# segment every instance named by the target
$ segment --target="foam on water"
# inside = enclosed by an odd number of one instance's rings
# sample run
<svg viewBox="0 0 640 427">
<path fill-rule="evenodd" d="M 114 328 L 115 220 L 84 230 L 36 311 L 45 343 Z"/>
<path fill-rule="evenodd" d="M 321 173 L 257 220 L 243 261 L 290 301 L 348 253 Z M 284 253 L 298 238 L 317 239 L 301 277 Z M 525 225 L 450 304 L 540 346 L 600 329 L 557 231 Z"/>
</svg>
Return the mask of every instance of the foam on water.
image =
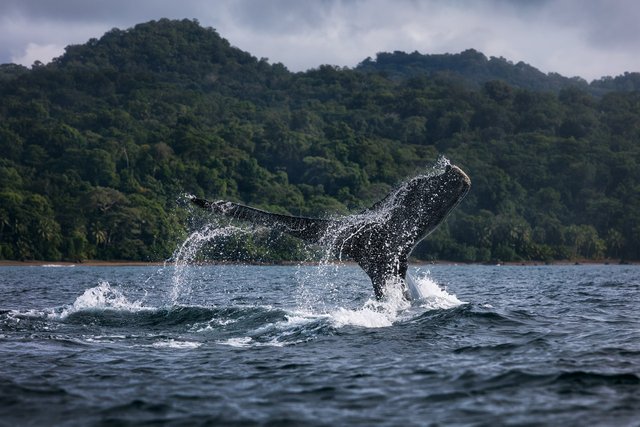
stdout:
<svg viewBox="0 0 640 427">
<path fill-rule="evenodd" d="M 448 309 L 464 303 L 439 286 L 428 274 L 410 274 L 407 286 L 414 300 L 406 300 L 406 288 L 402 281 L 388 283 L 385 298 L 379 301 L 371 297 L 362 302 L 341 300 L 302 309 L 294 304 L 285 309 L 266 305 L 242 305 L 216 309 L 205 306 L 184 305 L 165 307 L 146 306 L 140 301 L 126 296 L 123 290 L 104 281 L 93 287 L 87 289 L 69 306 L 42 310 L 26 310 L 7 313 L 7 317 L 18 325 L 22 319 L 46 319 L 64 322 L 76 313 L 93 315 L 87 324 L 97 321 L 111 326 L 110 320 L 113 312 L 124 312 L 117 319 L 129 319 L 139 325 L 168 326 L 172 331 L 159 333 L 151 330 L 137 338 L 127 335 L 109 334 L 90 335 L 85 337 L 84 342 L 120 342 L 126 339 L 141 341 L 139 345 L 159 349 L 197 349 L 204 344 L 198 340 L 194 341 L 174 331 L 187 331 L 191 334 L 203 335 L 217 344 L 239 348 L 280 347 L 304 343 L 345 327 L 368 328 L 386 328 L 419 316 L 426 311 L 436 309 Z M 321 275 L 314 280 L 323 280 Z M 76 322 L 84 318 L 74 318 Z"/>
<path fill-rule="evenodd" d="M 344 281 L 334 264 L 334 259 L 343 260 L 343 254 L 353 238 L 366 228 L 387 222 L 390 216 L 406 196 L 409 186 L 405 183 L 395 190 L 375 208 L 334 221 L 319 242 L 322 248 L 320 266 L 310 274 L 297 275 L 298 288 L 294 311 L 300 311 L 282 321 L 269 322 L 257 327 L 252 333 L 259 335 L 273 331 L 285 334 L 308 323 L 313 323 L 323 316 L 336 328 L 348 325 L 370 328 L 388 327 L 412 314 L 419 308 L 425 310 L 450 308 L 463 304 L 458 298 L 439 286 L 427 275 L 415 276 L 407 273 L 407 280 L 387 284 L 384 299 L 380 301 L 370 298 L 359 308 L 351 307 L 353 301 L 344 301 Z M 223 225 L 215 220 L 190 234 L 175 252 L 171 260 L 175 266 L 169 297 L 170 305 L 175 306 L 189 296 L 192 291 L 193 270 L 189 269 L 207 244 L 208 253 L 224 249 L 223 242 L 229 237 L 253 232 L 255 228 L 245 225 Z M 418 176 L 431 177 L 444 173 L 450 162 L 443 156 L 433 165 Z M 200 324 L 198 330 L 204 332 L 225 325 L 225 319 L 213 319 L 204 325 Z M 229 345 L 246 345 L 247 342 L 231 341 Z M 396 263 L 401 264 L 403 253 L 398 253 Z M 393 253 L 394 248 L 386 248 Z"/>
<path fill-rule="evenodd" d="M 347 285 L 345 296 L 323 310 L 298 311 L 292 291 L 294 268 L 231 268 L 259 281 L 253 289 L 262 297 L 244 305 L 224 302 L 217 308 L 204 298 L 199 306 L 165 307 L 163 296 L 171 290 L 171 275 L 154 278 L 159 298 L 144 299 L 156 311 L 132 313 L 144 277 L 151 270 L 114 268 L 95 270 L 84 267 L 61 280 L 50 268 L 51 279 L 34 269 L 22 269 L 8 280 L 10 270 L 2 270 L 4 306 L 0 306 L 0 328 L 4 409 L 0 424 L 15 425 L 65 424 L 71 419 L 80 424 L 194 424 L 282 424 L 283 419 L 295 419 L 300 424 L 317 424 L 319 413 L 325 425 L 370 425 L 380 421 L 390 425 L 451 424 L 577 424 L 575 419 L 588 419 L 597 425 L 636 425 L 639 413 L 639 325 L 637 315 L 638 266 L 516 266 L 508 271 L 490 266 L 435 266 L 429 275 L 411 269 L 414 291 L 421 294 L 409 304 L 370 300 L 371 286 L 354 266 L 339 267 L 337 286 Z M 79 312 L 62 321 L 41 316 L 14 320 L 13 313 L 57 305 L 57 312 L 77 301 Z M 474 303 L 447 309 L 461 303 L 454 293 Z M 100 284 L 95 275 L 108 275 L 109 283 Z M 216 275 L 216 268 L 206 267 L 204 273 Z M 211 319 L 211 328 L 198 332 Z M 124 300 L 108 291 L 120 291 Z M 218 286 L 213 279 L 205 285 Z"/>
<path fill-rule="evenodd" d="M 134 312 L 151 309 L 143 306 L 141 301 L 130 301 L 119 289 L 112 287 L 108 282 L 104 281 L 97 286 L 85 290 L 83 294 L 78 297 L 71 306 L 64 308 L 60 314 L 54 317 L 64 319 L 73 313 L 90 310 L 114 310 Z"/>
<path fill-rule="evenodd" d="M 370 328 L 390 327 L 399 317 L 401 313 L 411 306 L 411 303 L 404 298 L 403 293 L 403 289 L 401 281 L 392 281 L 386 285 L 385 296 L 382 300 L 377 300 L 372 298 L 367 300 L 362 308 L 356 309 L 349 309 L 341 307 L 331 313 L 331 318 L 336 327 L 341 327 L 349 325 Z"/>
<path fill-rule="evenodd" d="M 102 281 L 96 286 L 87 289 L 70 305 L 54 308 L 18 310 L 11 310 L 7 313 L 7 317 L 13 319 L 17 324 L 22 319 L 36 319 L 65 320 L 72 314 L 85 311 L 102 311 L 106 310 L 132 312 L 138 312 L 144 310 L 154 310 L 154 308 L 143 306 L 142 301 L 131 301 L 118 289 L 112 286 L 106 281 Z"/>
<path fill-rule="evenodd" d="M 285 342 L 281 341 L 277 338 L 273 338 L 269 340 L 265 341 L 260 341 L 248 336 L 244 337 L 231 338 L 224 340 L 220 340 L 216 342 L 217 344 L 239 348 L 267 347 L 284 347 L 285 345 L 296 344 L 301 341 Z"/>
<path fill-rule="evenodd" d="M 192 330 L 197 333 L 204 332 L 209 332 L 214 331 L 224 326 L 230 325 L 237 322 L 237 319 L 222 319 L 215 318 L 203 323 L 197 323 L 193 325 Z"/>
<path fill-rule="evenodd" d="M 453 294 L 449 293 L 438 285 L 428 274 L 415 276 L 408 272 L 406 284 L 411 300 L 410 302 L 405 298 L 404 289 L 402 281 L 387 284 L 385 298 L 380 301 L 373 299 L 368 299 L 362 308 L 353 310 L 341 307 L 331 313 L 332 320 L 337 327 L 350 325 L 368 328 L 378 328 L 391 326 L 398 321 L 403 321 L 421 314 L 426 310 L 449 309 L 466 303 L 461 301 Z M 422 310 L 408 310 L 418 307 Z"/>
<path fill-rule="evenodd" d="M 307 323 L 313 320 L 313 314 L 301 315 L 297 315 L 285 314 L 285 320 L 265 324 L 261 326 L 254 330 L 254 333 L 259 334 L 276 330 L 284 330 Z"/>
<path fill-rule="evenodd" d="M 292 311 L 285 314 L 285 319 L 280 321 L 268 322 L 251 329 L 241 332 L 244 336 L 230 338 L 216 341 L 219 344 L 240 348 L 261 347 L 280 347 L 302 343 L 314 338 L 318 336 L 319 330 L 329 325 L 330 320 L 330 316 L 326 314 L 316 314 L 308 312 Z"/>
<path fill-rule="evenodd" d="M 218 344 L 230 346 L 232 347 L 243 348 L 251 347 L 251 342 L 253 341 L 251 337 L 237 337 L 235 338 L 230 338 L 226 340 L 222 340 L 217 342 Z"/>
<path fill-rule="evenodd" d="M 351 310 L 343 308 L 340 308 L 332 313 L 331 316 L 333 321 L 337 327 L 350 326 L 356 326 L 368 328 L 378 328 L 391 326 L 397 317 L 397 311 L 385 309 L 379 311 L 375 308 L 367 306 L 357 310 Z"/>
<path fill-rule="evenodd" d="M 466 303 L 459 300 L 455 294 L 450 294 L 446 289 L 438 285 L 431 277 L 429 271 L 422 275 L 418 270 L 415 275 L 410 272 L 407 275 L 407 288 L 412 300 L 419 304 L 420 306 L 431 310 L 436 309 L 447 309 L 461 305 Z"/>
<path fill-rule="evenodd" d="M 150 346 L 156 348 L 179 349 L 192 349 L 200 347 L 202 343 L 190 341 L 185 341 L 170 339 L 166 340 L 163 340 L 155 342 Z"/>
</svg>

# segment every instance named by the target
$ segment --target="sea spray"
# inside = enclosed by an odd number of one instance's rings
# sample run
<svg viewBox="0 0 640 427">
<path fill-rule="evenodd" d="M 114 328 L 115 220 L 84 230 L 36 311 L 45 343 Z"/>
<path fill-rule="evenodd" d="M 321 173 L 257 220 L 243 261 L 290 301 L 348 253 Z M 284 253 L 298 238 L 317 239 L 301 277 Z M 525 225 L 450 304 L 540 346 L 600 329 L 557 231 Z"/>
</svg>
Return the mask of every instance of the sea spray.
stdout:
<svg viewBox="0 0 640 427">
<path fill-rule="evenodd" d="M 362 308 L 352 310 L 341 307 L 331 313 L 331 317 L 335 325 L 338 327 L 349 325 L 370 328 L 388 327 L 394 323 L 402 312 L 412 305 L 404 296 L 404 286 L 401 279 L 387 281 L 385 289 L 385 295 L 382 300 L 378 300 L 372 297 L 367 300 Z"/>
<path fill-rule="evenodd" d="M 638 266 L 532 266 L 504 267 L 469 265 L 438 265 L 431 268 L 431 278 L 440 288 L 471 302 L 465 306 L 428 311 L 417 300 L 388 327 L 369 328 L 347 319 L 342 327 L 329 317 L 297 318 L 292 290 L 295 267 L 224 267 L 231 278 L 245 275 L 256 283 L 251 295 L 266 296 L 241 307 L 231 304 L 218 307 L 161 307 L 148 311 L 86 309 L 61 320 L 44 317 L 44 311 L 72 303 L 88 288 L 99 286 L 96 276 L 108 277 L 111 288 L 121 290 L 130 302 L 137 300 L 129 294 L 132 285 L 141 284 L 154 267 L 78 267 L 72 272 L 26 267 L 3 267 L 2 272 L 0 326 L 5 406 L 1 419 L 6 425 L 63 424 L 72 418 L 79 424 L 96 424 L 105 419 L 117 424 L 150 423 L 167 419 L 186 425 L 197 419 L 204 424 L 274 424 L 282 422 L 283 414 L 312 425 L 321 413 L 326 424 L 371 424 L 379 419 L 394 425 L 418 425 L 425 422 L 473 424 L 486 419 L 498 424 L 531 423 L 575 425 L 576 415 L 602 425 L 637 424 L 638 408 L 640 322 L 637 315 Z M 362 308 L 372 292 L 366 281 L 345 287 L 347 309 Z M 169 284 L 170 275 L 152 278 L 157 290 Z M 350 264 L 337 269 L 346 277 L 359 270 Z M 218 266 L 202 268 L 217 276 Z M 272 302 L 273 309 L 255 307 Z M 32 316 L 20 315 L 31 310 L 39 312 Z M 244 292 L 242 283 L 230 282 Z M 197 296 L 208 302 L 205 291 Z M 410 274 L 422 279 L 411 267 Z"/>
<path fill-rule="evenodd" d="M 296 304 L 296 309 L 308 313 L 327 313 L 336 305 L 344 303 L 344 291 L 345 281 L 343 276 L 345 273 L 343 266 L 335 262 L 323 259 L 317 265 L 311 266 L 297 266 L 295 276 L 296 286 L 295 290 Z M 362 274 L 363 278 L 367 277 Z"/>
<path fill-rule="evenodd" d="M 78 296 L 72 305 L 64 308 L 60 314 L 51 316 L 65 319 L 70 315 L 82 311 L 99 310 L 139 311 L 145 309 L 141 301 L 131 301 L 117 288 L 110 285 L 109 282 L 103 281 L 96 286 L 85 290 L 82 295 Z"/>
<path fill-rule="evenodd" d="M 350 243 L 351 238 L 364 228 L 375 227 L 376 224 L 383 224 L 391 213 L 389 208 L 372 211 L 365 211 L 359 214 L 346 217 L 332 223 L 318 243 L 319 257 L 316 268 L 311 270 L 305 269 L 303 274 L 297 275 L 298 283 L 298 308 L 310 312 L 328 313 L 335 309 L 336 305 L 344 304 L 345 288 L 343 263 L 351 261 L 344 253 L 345 249 Z M 363 271 L 350 282 L 357 286 L 363 283 L 369 283 L 369 279 Z M 372 290 L 368 284 L 365 291 L 368 295 Z"/>
<path fill-rule="evenodd" d="M 412 319 L 426 311 L 453 308 L 465 303 L 436 283 L 430 276 L 429 272 L 425 273 L 417 271 L 407 273 L 406 283 L 403 279 L 392 280 L 387 283 L 384 299 L 380 300 L 369 298 L 361 308 L 351 309 L 339 307 L 329 314 L 336 327 L 353 326 L 372 328 L 389 327 L 395 323 Z M 410 301 L 405 297 L 410 296 Z"/>
<path fill-rule="evenodd" d="M 247 234 L 251 230 L 230 225 L 221 227 L 214 223 L 211 223 L 191 233 L 174 253 L 170 261 L 173 261 L 175 270 L 172 279 L 172 286 L 169 296 L 171 305 L 176 305 L 181 297 L 188 297 L 191 291 L 187 269 L 196 259 L 201 250 L 208 244 L 214 244 L 213 250 L 221 251 L 222 249 L 215 246 L 217 244 L 221 245 L 224 239 L 236 235 Z"/>
<path fill-rule="evenodd" d="M 408 272 L 406 282 L 408 291 L 412 301 L 424 308 L 429 309 L 449 309 L 466 303 L 459 300 L 455 294 L 451 294 L 444 288 L 433 280 L 429 271 L 423 272 L 417 269 L 412 272 Z"/>
<path fill-rule="evenodd" d="M 309 245 L 321 251 L 307 248 L 307 253 L 321 253 L 317 269 L 298 269 L 295 279 L 297 283 L 296 309 L 306 312 L 325 314 L 335 312 L 337 307 L 348 310 L 355 304 L 373 313 L 383 313 L 385 319 L 383 323 L 392 323 L 399 312 L 408 307 L 407 296 L 419 300 L 427 296 L 436 297 L 449 304 L 459 304 L 458 300 L 451 300 L 442 295 L 436 295 L 439 289 L 437 285 L 432 289 L 416 285 L 416 280 L 408 277 L 406 282 L 398 276 L 404 276 L 407 268 L 407 257 L 412 247 L 419 239 L 415 240 L 418 226 L 398 212 L 403 209 L 406 199 L 411 196 L 420 200 L 423 195 L 413 193 L 414 184 L 405 183 L 371 208 L 358 214 L 332 219 L 322 220 L 325 227 L 319 240 L 309 240 Z M 171 304 L 177 304 L 179 299 L 188 300 L 192 291 L 193 269 L 186 270 L 201 255 L 213 255 L 213 259 L 239 259 L 238 254 L 222 254 L 226 248 L 224 242 L 228 237 L 244 235 L 251 241 L 255 228 L 244 225 L 224 225 L 214 222 L 194 231 L 176 251 L 172 259 L 176 265 L 169 297 Z M 354 295 L 345 289 L 345 281 L 341 276 L 344 271 L 338 263 L 356 260 L 371 278 L 378 298 L 385 294 L 384 301 L 372 301 L 370 286 L 363 287 L 359 298 L 345 301 L 345 294 Z M 421 179 L 434 177 L 446 172 L 450 162 L 442 156 L 436 164 L 415 178 Z M 346 284 L 360 287 L 369 281 L 363 276 Z M 392 218 L 401 233 L 396 236 L 387 228 Z M 381 283 L 381 278 L 393 283 Z M 251 208 L 242 208 L 261 213 Z M 393 298 L 397 292 L 399 298 Z"/>
</svg>

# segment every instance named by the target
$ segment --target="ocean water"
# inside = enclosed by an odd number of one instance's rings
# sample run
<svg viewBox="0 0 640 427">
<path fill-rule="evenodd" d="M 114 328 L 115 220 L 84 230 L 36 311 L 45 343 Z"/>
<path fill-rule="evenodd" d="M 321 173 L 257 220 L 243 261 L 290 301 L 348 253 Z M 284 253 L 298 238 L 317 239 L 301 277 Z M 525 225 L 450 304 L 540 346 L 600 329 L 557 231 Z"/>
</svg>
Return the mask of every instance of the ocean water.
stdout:
<svg viewBox="0 0 640 427">
<path fill-rule="evenodd" d="M 611 265 L 553 266 L 421 266 L 410 269 L 412 303 L 404 302 L 394 290 L 386 301 L 376 302 L 367 276 L 355 265 L 285 266 L 180 265 L 161 267 L 0 267 L 0 425 L 328 425 L 544 425 L 581 426 L 585 425 L 640 426 L 640 267 Z"/>
</svg>

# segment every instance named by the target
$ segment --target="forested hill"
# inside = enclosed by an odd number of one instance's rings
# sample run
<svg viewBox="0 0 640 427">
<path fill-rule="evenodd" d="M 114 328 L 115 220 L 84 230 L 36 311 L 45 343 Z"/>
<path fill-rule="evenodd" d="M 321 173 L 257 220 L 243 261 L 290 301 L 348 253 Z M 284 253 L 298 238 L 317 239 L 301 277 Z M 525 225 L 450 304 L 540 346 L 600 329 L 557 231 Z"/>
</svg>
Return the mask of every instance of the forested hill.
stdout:
<svg viewBox="0 0 640 427">
<path fill-rule="evenodd" d="M 590 83 L 579 77 L 566 77 L 556 73 L 545 74 L 536 68 L 521 61 L 515 64 L 507 59 L 494 57 L 488 58 L 483 54 L 473 49 L 469 49 L 458 54 L 422 54 L 418 52 L 408 53 L 398 51 L 391 53 L 382 52 L 377 54 L 375 60 L 367 58 L 357 66 L 357 71 L 383 73 L 391 78 L 402 79 L 423 75 L 434 75 L 442 73 L 455 77 L 475 88 L 480 88 L 483 84 L 493 80 L 501 80 L 515 87 L 537 91 L 548 91 L 555 92 L 572 87 L 586 91 L 595 96 L 601 96 L 606 93 L 614 91 L 635 91 L 640 90 L 640 72 L 628 72 L 615 77 L 608 76 L 595 80 Z"/>
<path fill-rule="evenodd" d="M 189 212 L 177 203 L 183 193 L 234 200 L 283 213 L 319 215 L 357 210 L 376 200 L 405 178 L 429 165 L 442 153 L 470 174 L 473 190 L 452 217 L 418 248 L 416 255 L 424 259 L 495 261 L 603 258 L 640 259 L 640 94 L 636 91 L 610 91 L 594 97 L 587 87 L 570 85 L 555 91 L 525 89 L 496 75 L 472 86 L 449 73 L 417 73 L 399 78 L 384 73 L 325 66 L 298 74 L 234 48 L 212 29 L 203 28 L 195 21 L 160 20 L 112 31 L 83 45 L 69 46 L 65 54 L 48 65 L 38 64 L 31 69 L 11 64 L 0 66 L 0 257 L 7 259 L 117 259 L 154 260 L 167 258 L 183 238 Z M 300 256 L 293 239 L 281 238 L 267 251 L 259 237 L 228 242 L 248 259 L 274 260 Z"/>
</svg>

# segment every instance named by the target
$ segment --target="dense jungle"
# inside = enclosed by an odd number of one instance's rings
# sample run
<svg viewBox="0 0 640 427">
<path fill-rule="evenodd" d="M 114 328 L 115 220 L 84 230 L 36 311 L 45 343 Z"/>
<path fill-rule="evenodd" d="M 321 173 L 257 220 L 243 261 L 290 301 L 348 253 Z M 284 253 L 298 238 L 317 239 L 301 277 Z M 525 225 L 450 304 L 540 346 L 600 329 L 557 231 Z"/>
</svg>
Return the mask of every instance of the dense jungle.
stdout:
<svg viewBox="0 0 640 427">
<path fill-rule="evenodd" d="M 236 201 L 280 213 L 309 216 L 323 216 L 358 211 L 378 200 L 404 179 L 427 169 L 442 154 L 465 170 L 473 181 L 471 192 L 453 215 L 413 252 L 416 259 L 470 262 L 582 260 L 640 260 L 640 74 L 631 72 L 590 82 L 541 72 L 530 65 L 492 57 L 471 49 L 457 54 L 380 53 L 352 68 L 324 64 L 304 72 L 290 72 L 285 65 L 254 57 L 194 20 L 162 20 L 111 31 L 82 45 L 67 46 L 65 53 L 48 64 L 36 63 L 30 68 L 8 63 L 0 66 L 0 260 L 161 260 L 169 258 L 193 222 L 203 221 L 184 204 L 184 194 Z M 285 236 L 259 233 L 227 242 L 242 260 L 272 262 L 303 259 L 306 255 L 299 242 Z"/>
</svg>

